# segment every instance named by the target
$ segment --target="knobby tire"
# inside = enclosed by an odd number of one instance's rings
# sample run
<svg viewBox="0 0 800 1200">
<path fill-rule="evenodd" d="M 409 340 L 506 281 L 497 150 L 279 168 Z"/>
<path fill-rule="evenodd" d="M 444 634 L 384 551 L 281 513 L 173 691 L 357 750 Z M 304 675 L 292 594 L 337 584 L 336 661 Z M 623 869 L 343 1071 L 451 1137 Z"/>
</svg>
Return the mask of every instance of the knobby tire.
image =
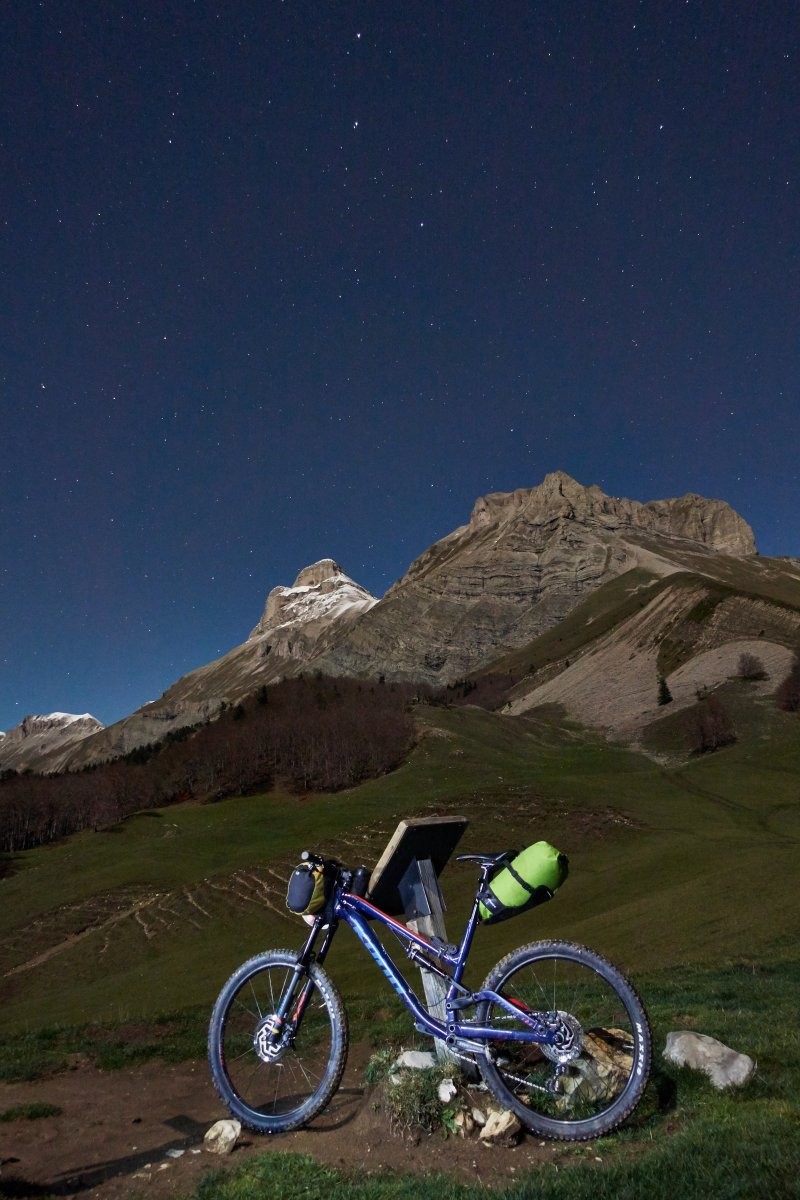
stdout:
<svg viewBox="0 0 800 1200">
<path fill-rule="evenodd" d="M 349 1041 L 347 1019 L 340 995 L 323 968 L 312 963 L 295 986 L 297 953 L 289 950 L 271 950 L 246 961 L 225 984 L 215 1004 L 209 1025 L 208 1050 L 212 1079 L 223 1103 L 244 1126 L 264 1134 L 287 1132 L 307 1124 L 327 1105 L 339 1086 L 345 1066 Z M 309 975 L 314 985 L 307 1005 L 291 1037 L 275 1061 L 266 1062 L 258 1055 L 254 1040 L 261 1025 L 275 1011 L 286 988 L 296 986 L 297 996 Z"/>
<path fill-rule="evenodd" d="M 526 1128 L 550 1140 L 583 1141 L 603 1135 L 622 1123 L 633 1112 L 646 1087 L 650 1069 L 651 1037 L 647 1015 L 635 989 L 619 970 L 596 952 L 569 942 L 545 941 L 521 947 L 501 960 L 489 974 L 483 986 L 538 1012 L 551 1011 L 568 1014 L 573 1027 L 580 1030 L 573 1058 L 561 1064 L 564 1072 L 558 1077 L 557 1064 L 539 1046 L 501 1040 L 487 1041 L 485 1054 L 478 1057 L 478 1065 L 487 1087 L 504 1107 L 512 1110 Z M 507 1029 L 525 1029 L 525 1024 L 498 1005 L 487 1001 L 477 1009 L 477 1023 Z"/>
</svg>

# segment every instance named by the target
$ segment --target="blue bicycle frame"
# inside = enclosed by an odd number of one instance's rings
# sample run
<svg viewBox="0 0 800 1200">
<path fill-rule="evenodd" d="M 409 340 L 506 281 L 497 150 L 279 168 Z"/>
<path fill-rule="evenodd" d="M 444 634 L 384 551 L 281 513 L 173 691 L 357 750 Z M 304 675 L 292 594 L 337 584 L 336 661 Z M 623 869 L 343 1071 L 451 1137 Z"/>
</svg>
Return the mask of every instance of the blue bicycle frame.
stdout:
<svg viewBox="0 0 800 1200">
<path fill-rule="evenodd" d="M 565 1030 L 556 1012 L 538 1012 L 488 989 L 473 992 L 463 986 L 462 980 L 478 920 L 478 899 L 474 903 L 459 946 L 436 945 L 358 895 L 337 888 L 327 913 L 317 918 L 298 960 L 298 968 L 302 970 L 313 957 L 320 963 L 324 960 L 339 922 L 347 924 L 381 970 L 394 990 L 412 1014 L 419 1030 L 450 1045 L 472 1044 L 467 1048 L 480 1053 L 480 1043 L 490 1039 L 553 1045 L 562 1041 Z M 386 927 L 405 944 L 407 957 L 415 964 L 440 976 L 449 983 L 445 1000 L 445 1021 L 438 1020 L 425 1009 L 369 925 L 370 920 Z M 504 1010 L 526 1028 L 506 1029 L 459 1020 L 459 1011 L 486 1001 Z M 300 1016 L 311 989 L 306 987 L 292 1016 L 295 1020 Z M 325 935 L 316 956 L 312 949 L 323 930 Z"/>
</svg>

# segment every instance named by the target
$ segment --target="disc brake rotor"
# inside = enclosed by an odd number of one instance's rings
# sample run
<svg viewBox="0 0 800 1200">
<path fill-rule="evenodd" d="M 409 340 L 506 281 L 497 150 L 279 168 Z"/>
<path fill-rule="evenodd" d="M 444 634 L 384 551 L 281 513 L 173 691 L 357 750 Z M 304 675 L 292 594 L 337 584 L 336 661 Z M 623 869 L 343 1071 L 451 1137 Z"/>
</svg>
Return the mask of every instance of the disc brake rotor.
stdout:
<svg viewBox="0 0 800 1200">
<path fill-rule="evenodd" d="M 273 1064 L 279 1062 L 288 1049 L 287 1031 L 276 1014 L 270 1014 L 262 1019 L 256 1027 L 253 1037 L 253 1045 L 256 1053 L 262 1062 Z"/>
<path fill-rule="evenodd" d="M 579 1021 L 569 1013 L 562 1011 L 552 1014 L 551 1026 L 555 1032 L 555 1038 L 553 1044 L 541 1044 L 541 1052 L 547 1059 L 557 1064 L 562 1065 L 572 1061 L 580 1054 L 583 1047 L 583 1031 Z"/>
</svg>

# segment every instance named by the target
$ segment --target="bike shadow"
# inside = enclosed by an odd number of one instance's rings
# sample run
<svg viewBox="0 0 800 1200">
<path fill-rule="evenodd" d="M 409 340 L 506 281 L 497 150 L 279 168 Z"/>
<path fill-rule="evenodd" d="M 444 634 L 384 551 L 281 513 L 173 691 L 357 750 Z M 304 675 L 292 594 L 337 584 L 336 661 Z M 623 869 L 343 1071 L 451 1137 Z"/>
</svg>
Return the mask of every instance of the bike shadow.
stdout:
<svg viewBox="0 0 800 1200">
<path fill-rule="evenodd" d="M 358 1087 L 347 1087 L 339 1089 L 324 1111 L 308 1125 L 303 1130 L 309 1134 L 334 1132 L 348 1125 L 354 1121 L 362 1108 L 365 1096 L 365 1089 Z"/>
<path fill-rule="evenodd" d="M 113 1179 L 131 1177 L 148 1167 L 156 1169 L 163 1163 L 170 1163 L 169 1150 L 181 1150 L 188 1154 L 193 1149 L 201 1149 L 209 1121 L 199 1121 L 181 1113 L 163 1122 L 175 1131 L 178 1136 L 136 1151 L 113 1158 L 107 1158 L 75 1167 L 52 1178 L 46 1185 L 20 1180 L 14 1181 L 17 1188 L 24 1190 L 8 1191 L 8 1182 L 3 1178 L 3 1195 L 18 1198 L 32 1198 L 40 1196 L 71 1196 L 97 1188 Z"/>
</svg>

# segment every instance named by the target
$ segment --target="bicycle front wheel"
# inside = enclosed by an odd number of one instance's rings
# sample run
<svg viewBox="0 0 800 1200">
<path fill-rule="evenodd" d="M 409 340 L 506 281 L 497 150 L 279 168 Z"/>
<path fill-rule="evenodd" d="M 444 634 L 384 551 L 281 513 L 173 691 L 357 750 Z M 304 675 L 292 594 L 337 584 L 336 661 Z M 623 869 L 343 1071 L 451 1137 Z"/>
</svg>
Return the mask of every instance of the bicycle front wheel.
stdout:
<svg viewBox="0 0 800 1200">
<path fill-rule="evenodd" d="M 543 1014 L 560 1027 L 560 1046 L 497 1039 L 486 1043 L 485 1055 L 477 1060 L 485 1082 L 497 1100 L 516 1114 L 524 1126 L 543 1137 L 576 1142 L 600 1136 L 617 1126 L 633 1111 L 645 1089 L 650 1069 L 651 1043 L 649 1024 L 642 1002 L 626 978 L 599 954 L 573 943 L 547 941 L 524 946 L 497 963 L 482 986 L 501 995 L 517 1008 Z M 525 1030 L 525 1023 L 496 1002 L 485 1001 L 477 1008 L 477 1023 L 503 1030 Z"/>
<path fill-rule="evenodd" d="M 224 986 L 212 1012 L 208 1042 L 209 1060 L 213 1081 L 224 1104 L 247 1127 L 265 1134 L 284 1132 L 305 1125 L 325 1107 L 339 1086 L 347 1057 L 348 1031 L 346 1016 L 339 994 L 323 969 L 315 964 L 298 972 L 296 952 L 276 949 L 254 957 L 239 968 Z"/>
</svg>

